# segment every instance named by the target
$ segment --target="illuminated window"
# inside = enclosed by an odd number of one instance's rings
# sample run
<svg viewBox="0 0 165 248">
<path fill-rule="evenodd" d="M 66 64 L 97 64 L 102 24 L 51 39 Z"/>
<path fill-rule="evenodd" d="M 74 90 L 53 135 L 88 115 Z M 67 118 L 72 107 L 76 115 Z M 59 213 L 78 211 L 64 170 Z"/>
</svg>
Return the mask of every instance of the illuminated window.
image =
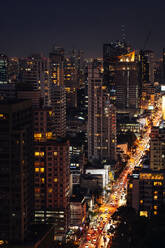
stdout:
<svg viewBox="0 0 165 248">
<path fill-rule="evenodd" d="M 52 187 L 51 189 L 50 187 L 48 190 L 49 193 L 52 193 L 53 191 Z"/>
<path fill-rule="evenodd" d="M 39 162 L 34 162 L 35 167 L 36 166 L 39 166 Z"/>
<path fill-rule="evenodd" d="M 154 215 L 157 215 L 157 211 L 154 211 Z"/>
<path fill-rule="evenodd" d="M 6 119 L 5 115 L 1 113 L 0 115 L 0 119 Z"/>
<path fill-rule="evenodd" d="M 35 168 L 35 172 L 39 172 L 39 168 Z"/>
<path fill-rule="evenodd" d="M 44 168 L 40 168 L 40 172 L 44 173 L 42 172 L 44 172 Z"/>
<path fill-rule="evenodd" d="M 156 194 L 154 197 L 154 200 L 157 200 L 158 198 L 158 196 Z"/>
<path fill-rule="evenodd" d="M 44 152 L 35 152 L 35 156 L 39 156 L 43 157 L 44 156 Z"/>
<path fill-rule="evenodd" d="M 140 216 L 148 217 L 148 212 L 146 211 L 140 211 Z"/>
<path fill-rule="evenodd" d="M 52 132 L 47 132 L 46 135 L 46 137 L 50 138 L 51 136 L 52 138 Z"/>
<path fill-rule="evenodd" d="M 45 179 L 43 178 L 41 178 L 41 182 L 44 183 L 45 181 Z"/>
<path fill-rule="evenodd" d="M 66 87 L 65 90 L 69 93 L 71 89 Z"/>
<path fill-rule="evenodd" d="M 159 207 L 155 205 L 154 208 L 154 210 L 157 210 L 158 208 Z"/>
<path fill-rule="evenodd" d="M 52 153 L 55 155 L 53 156 L 57 156 L 58 153 L 56 152 Z"/>
<path fill-rule="evenodd" d="M 143 200 L 140 200 L 140 204 L 143 204 Z"/>
<path fill-rule="evenodd" d="M 42 134 L 40 133 L 34 133 L 34 138 L 37 139 L 41 138 L 42 136 Z"/>
<path fill-rule="evenodd" d="M 52 111 L 49 111 L 49 115 L 51 116 L 52 115 Z"/>
<path fill-rule="evenodd" d="M 154 191 L 154 194 L 158 194 L 158 191 Z"/>
<path fill-rule="evenodd" d="M 100 136 L 100 134 L 98 133 L 96 133 L 95 136 Z"/>
<path fill-rule="evenodd" d="M 54 178 L 54 182 L 57 182 L 59 180 L 56 178 Z"/>
<path fill-rule="evenodd" d="M 37 193 L 40 193 L 40 188 L 35 188 L 35 192 Z"/>
<path fill-rule="evenodd" d="M 129 184 L 129 188 L 132 189 L 133 188 L 133 184 Z"/>
<path fill-rule="evenodd" d="M 162 182 L 159 182 L 155 181 L 154 184 L 154 186 L 162 186 Z"/>
</svg>

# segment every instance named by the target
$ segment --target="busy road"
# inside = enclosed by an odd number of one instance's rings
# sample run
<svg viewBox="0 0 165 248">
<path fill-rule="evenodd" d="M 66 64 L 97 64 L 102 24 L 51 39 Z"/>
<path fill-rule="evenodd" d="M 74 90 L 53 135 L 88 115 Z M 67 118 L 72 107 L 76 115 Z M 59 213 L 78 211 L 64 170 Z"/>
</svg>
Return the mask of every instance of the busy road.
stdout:
<svg viewBox="0 0 165 248">
<path fill-rule="evenodd" d="M 136 140 L 136 149 L 129 153 L 129 159 L 125 168 L 120 175 L 113 185 L 111 192 L 105 202 L 98 210 L 98 215 L 92 220 L 88 229 L 81 242 L 79 247 L 84 248 L 95 248 L 93 247 L 102 248 L 109 248 L 111 245 L 111 239 L 114 234 L 117 223 L 113 221 L 111 217 L 117 209 L 119 207 L 126 204 L 126 193 L 128 177 L 128 174 L 131 174 L 135 167 L 141 166 L 142 157 L 143 157 L 147 149 L 149 149 L 151 127 L 153 123 L 155 127 L 161 122 L 162 112 L 160 108 L 156 113 L 152 113 L 150 117 L 150 123 L 145 128 L 142 136 Z"/>
</svg>

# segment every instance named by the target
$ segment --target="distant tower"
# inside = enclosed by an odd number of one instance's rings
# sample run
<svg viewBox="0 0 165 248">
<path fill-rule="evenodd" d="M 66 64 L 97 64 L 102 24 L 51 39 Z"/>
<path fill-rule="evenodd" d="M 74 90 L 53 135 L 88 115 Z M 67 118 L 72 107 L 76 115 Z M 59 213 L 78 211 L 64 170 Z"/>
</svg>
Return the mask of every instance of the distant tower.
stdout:
<svg viewBox="0 0 165 248">
<path fill-rule="evenodd" d="M 51 94 L 51 98 L 52 106 L 54 114 L 54 125 L 55 129 L 53 130 L 55 131 L 54 135 L 56 136 L 65 137 L 66 133 L 66 94 L 64 86 L 60 86 L 52 85 Z"/>
<path fill-rule="evenodd" d="M 50 106 L 51 102 L 50 96 L 50 92 L 51 86 L 50 88 L 50 83 L 49 66 L 48 59 L 44 57 L 39 54 L 35 54 L 27 58 L 20 59 L 19 61 L 20 69 L 19 78 L 18 82 L 23 85 L 24 84 L 26 84 L 26 88 L 29 84 L 29 88 L 31 86 L 33 90 L 40 90 L 42 98 L 43 98 L 43 104 L 46 106 Z"/>
<path fill-rule="evenodd" d="M 9 82 L 8 75 L 8 59 L 6 55 L 2 54 L 0 54 L 0 84 L 7 84 Z"/>
<path fill-rule="evenodd" d="M 52 51 L 49 54 L 49 65 L 50 69 L 51 89 L 51 104 L 53 108 L 53 110 L 55 114 L 54 118 L 55 122 L 55 135 L 57 136 L 64 137 L 66 133 L 66 96 L 64 84 L 64 50 L 63 48 L 54 46 Z"/>
<path fill-rule="evenodd" d="M 59 47 L 54 46 L 53 50 L 49 53 L 49 57 L 50 71 L 51 82 L 56 85 L 59 86 L 63 86 L 64 84 L 64 49 Z"/>
</svg>

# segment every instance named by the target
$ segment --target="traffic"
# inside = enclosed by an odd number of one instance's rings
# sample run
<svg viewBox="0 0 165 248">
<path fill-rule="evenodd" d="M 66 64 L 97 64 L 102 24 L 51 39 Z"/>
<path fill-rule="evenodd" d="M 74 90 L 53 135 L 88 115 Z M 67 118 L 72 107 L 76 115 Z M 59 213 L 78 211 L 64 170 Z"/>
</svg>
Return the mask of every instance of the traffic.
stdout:
<svg viewBox="0 0 165 248">
<path fill-rule="evenodd" d="M 155 113 L 151 113 L 150 120 L 152 120 L 148 126 L 144 128 L 145 131 L 141 137 L 141 138 L 137 139 L 136 143 L 136 147 L 135 151 L 129 153 L 129 159 L 125 168 L 122 172 L 119 177 L 114 183 L 112 187 L 111 193 L 110 193 L 108 198 L 105 203 L 100 206 L 98 215 L 91 221 L 88 229 L 81 240 L 79 248 L 95 248 L 93 247 L 102 248 L 109 248 L 111 245 L 112 238 L 115 233 L 115 229 L 118 223 L 113 220 L 112 216 L 117 210 L 121 206 L 126 204 L 126 193 L 127 187 L 128 175 L 131 174 L 135 167 L 141 166 L 142 158 L 145 154 L 146 151 L 149 147 L 151 129 L 152 123 L 156 126 L 160 123 L 162 117 L 162 113 L 161 109 Z"/>
</svg>

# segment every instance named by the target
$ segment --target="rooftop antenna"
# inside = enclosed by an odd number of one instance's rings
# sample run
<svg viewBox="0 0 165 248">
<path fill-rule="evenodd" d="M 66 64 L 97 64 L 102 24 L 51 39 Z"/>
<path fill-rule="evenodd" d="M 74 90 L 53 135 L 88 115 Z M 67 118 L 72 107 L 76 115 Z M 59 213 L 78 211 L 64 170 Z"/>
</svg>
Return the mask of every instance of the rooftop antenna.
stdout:
<svg viewBox="0 0 165 248">
<path fill-rule="evenodd" d="M 121 27 L 122 41 L 124 43 L 126 43 L 126 36 L 125 29 L 125 25 L 122 24 Z"/>
</svg>

